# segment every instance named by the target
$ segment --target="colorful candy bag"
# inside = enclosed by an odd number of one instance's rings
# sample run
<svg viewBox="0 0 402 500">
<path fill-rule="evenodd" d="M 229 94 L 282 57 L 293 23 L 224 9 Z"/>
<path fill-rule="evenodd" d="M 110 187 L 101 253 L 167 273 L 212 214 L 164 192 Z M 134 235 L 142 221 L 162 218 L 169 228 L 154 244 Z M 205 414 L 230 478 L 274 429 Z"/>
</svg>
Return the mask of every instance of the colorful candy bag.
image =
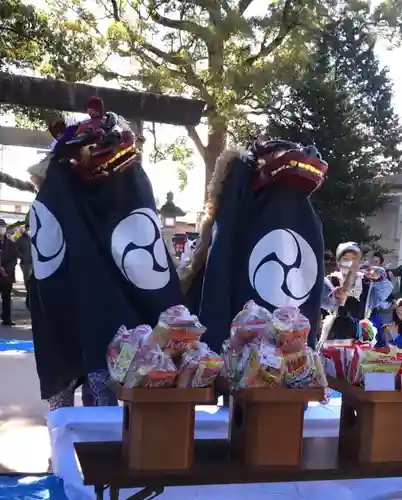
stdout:
<svg viewBox="0 0 402 500">
<path fill-rule="evenodd" d="M 173 362 L 169 356 L 161 350 L 160 346 L 156 344 L 143 344 L 137 351 L 126 376 L 124 385 L 129 388 L 138 387 L 154 388 L 173 387 L 175 383 L 177 375 L 177 370 Z"/>
<path fill-rule="evenodd" d="M 310 387 L 310 388 L 319 387 L 327 388 L 328 384 L 322 364 L 318 354 L 307 346 L 302 352 L 285 355 L 285 364 L 284 379 L 286 386 L 291 388 Z"/>
<path fill-rule="evenodd" d="M 157 325 L 154 329 L 152 335 L 155 340 L 164 351 L 176 358 L 196 345 L 202 335 L 207 329 L 201 324 L 196 316 L 190 314 L 189 310 L 184 306 L 178 305 L 171 307 L 161 314 Z"/>
<path fill-rule="evenodd" d="M 301 314 L 298 308 L 289 306 L 277 309 L 274 311 L 272 316 L 273 324 L 276 334 L 276 342 L 278 347 L 282 350 L 284 354 L 295 353 L 303 350 L 306 344 L 310 326 L 309 320 Z"/>
<path fill-rule="evenodd" d="M 133 330 L 128 330 L 124 325 L 120 328 L 108 349 L 107 360 L 111 378 L 129 388 L 139 387 L 146 388 L 176 387 L 183 388 L 211 386 L 221 371 L 223 364 L 222 357 L 211 351 L 207 345 L 198 340 L 205 330 L 196 316 L 192 316 L 184 306 L 173 306 L 160 315 L 158 326 L 154 329 L 146 325 L 142 325 Z"/>
<path fill-rule="evenodd" d="M 215 379 L 221 371 L 223 364 L 223 358 L 209 349 L 208 345 L 204 343 L 199 343 L 182 356 L 177 383 L 177 387 L 183 388 L 190 387 L 207 387 L 212 385 Z"/>
<path fill-rule="evenodd" d="M 284 367 L 283 357 L 281 351 L 274 346 L 264 341 L 258 343 L 254 343 L 246 345 L 241 353 L 232 353 L 226 344 L 226 354 L 230 353 L 231 359 L 226 358 L 225 363 L 228 374 L 229 387 L 233 390 L 242 388 L 261 387 L 273 388 L 282 386 Z"/>
<path fill-rule="evenodd" d="M 107 363 L 110 375 L 112 379 L 118 382 L 123 383 L 132 362 L 141 344 L 148 338 L 152 331 L 151 327 L 147 325 L 141 325 L 134 329 L 129 330 L 123 325 L 122 325 L 109 345 L 107 352 Z"/>
<path fill-rule="evenodd" d="M 293 388 L 310 386 L 312 383 L 315 371 L 315 365 L 313 355 L 313 350 L 306 348 L 299 352 L 285 355 L 285 364 L 284 379 L 286 386 Z"/>
<path fill-rule="evenodd" d="M 258 305 L 252 300 L 251 300 L 246 303 L 244 307 L 235 317 L 231 324 L 230 339 L 230 343 L 232 347 L 240 349 L 246 344 L 266 338 L 272 337 L 274 333 L 272 322 L 272 315 L 264 308 Z"/>
</svg>

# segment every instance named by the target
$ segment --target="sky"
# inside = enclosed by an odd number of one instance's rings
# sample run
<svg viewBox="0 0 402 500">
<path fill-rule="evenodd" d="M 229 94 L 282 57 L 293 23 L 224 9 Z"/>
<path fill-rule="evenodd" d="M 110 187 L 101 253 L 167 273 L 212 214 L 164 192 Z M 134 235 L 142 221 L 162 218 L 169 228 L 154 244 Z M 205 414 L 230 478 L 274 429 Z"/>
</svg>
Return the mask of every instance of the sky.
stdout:
<svg viewBox="0 0 402 500">
<path fill-rule="evenodd" d="M 168 162 L 150 163 L 148 157 L 153 145 L 152 137 L 148 136 L 144 148 L 144 167 L 151 181 L 157 201 L 163 205 L 166 198 L 166 193 L 171 190 L 175 196 L 173 201 L 185 211 L 193 213 L 202 210 L 205 177 L 203 163 L 197 151 L 194 149 L 194 166 L 188 175 L 188 185 L 184 191 L 180 193 L 177 172 L 177 166 Z M 29 178 L 26 170 L 28 166 L 38 161 L 42 155 L 30 148 L 0 148 L 0 168 L 14 176 L 23 179 Z M 378 45 L 377 52 L 382 65 L 388 67 L 390 76 L 394 85 L 394 100 L 395 108 L 402 120 L 402 67 L 401 62 L 402 48 L 390 49 L 384 42 Z M 29 193 L 24 193 L 0 184 L 0 198 L 18 201 L 31 201 L 33 196 Z M 164 125 L 159 127 L 159 135 L 167 143 L 179 136 L 186 135 L 183 128 Z M 205 134 L 205 127 L 198 127 L 202 139 Z M 37 0 L 36 4 L 42 4 L 41 0 Z"/>
</svg>

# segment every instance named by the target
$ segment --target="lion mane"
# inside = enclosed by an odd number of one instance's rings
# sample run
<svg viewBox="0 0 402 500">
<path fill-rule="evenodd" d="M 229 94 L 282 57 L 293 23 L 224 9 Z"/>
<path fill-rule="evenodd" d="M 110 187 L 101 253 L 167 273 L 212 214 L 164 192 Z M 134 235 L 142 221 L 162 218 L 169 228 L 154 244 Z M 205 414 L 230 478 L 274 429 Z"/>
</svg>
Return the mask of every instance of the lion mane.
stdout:
<svg viewBox="0 0 402 500">
<path fill-rule="evenodd" d="M 242 157 L 241 151 L 237 149 L 227 149 L 217 159 L 212 177 L 207 189 L 207 199 L 204 212 L 205 214 L 201 226 L 199 240 L 188 264 L 178 271 L 182 290 L 186 295 L 195 277 L 202 269 L 205 265 L 211 240 L 214 221 L 219 208 L 219 201 L 224 188 L 225 182 L 231 169 L 237 163 L 233 161 Z"/>
</svg>

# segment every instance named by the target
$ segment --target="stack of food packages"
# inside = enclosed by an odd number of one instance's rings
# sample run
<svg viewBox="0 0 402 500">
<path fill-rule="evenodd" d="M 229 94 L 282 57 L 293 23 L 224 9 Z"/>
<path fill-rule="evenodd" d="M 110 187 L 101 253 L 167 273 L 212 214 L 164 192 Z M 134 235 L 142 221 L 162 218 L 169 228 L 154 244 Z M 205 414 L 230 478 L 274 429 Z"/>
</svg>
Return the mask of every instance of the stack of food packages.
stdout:
<svg viewBox="0 0 402 500">
<path fill-rule="evenodd" d="M 243 388 L 261 387 L 268 388 L 308 388 L 321 387 L 325 389 L 326 398 L 328 394 L 328 386 L 322 365 L 318 354 L 306 346 L 310 325 L 308 319 L 302 315 L 297 307 L 287 307 L 276 309 L 272 314 L 264 308 L 259 306 L 253 301 L 249 301 L 234 319 L 231 326 L 230 338 L 224 342 L 223 349 L 224 366 L 223 371 L 229 382 L 229 386 L 232 391 Z"/>
<path fill-rule="evenodd" d="M 321 355 L 326 375 L 345 380 L 354 385 L 360 386 L 364 386 L 365 375 L 369 373 L 391 373 L 395 374 L 396 380 L 396 388 L 400 388 L 401 375 L 402 371 L 402 350 L 396 347 L 374 348 L 372 342 L 345 340 L 347 341 L 336 341 L 327 345 L 321 349 Z"/>
<path fill-rule="evenodd" d="M 157 326 L 153 329 L 147 325 L 141 325 L 130 331 L 124 325 L 120 328 L 108 348 L 107 359 L 109 371 L 111 379 L 129 388 L 139 387 L 152 388 L 190 388 L 211 386 L 224 365 L 222 357 L 211 351 L 207 345 L 199 340 L 206 329 L 200 323 L 197 317 L 192 315 L 185 306 L 179 305 L 170 308 L 161 314 Z"/>
</svg>

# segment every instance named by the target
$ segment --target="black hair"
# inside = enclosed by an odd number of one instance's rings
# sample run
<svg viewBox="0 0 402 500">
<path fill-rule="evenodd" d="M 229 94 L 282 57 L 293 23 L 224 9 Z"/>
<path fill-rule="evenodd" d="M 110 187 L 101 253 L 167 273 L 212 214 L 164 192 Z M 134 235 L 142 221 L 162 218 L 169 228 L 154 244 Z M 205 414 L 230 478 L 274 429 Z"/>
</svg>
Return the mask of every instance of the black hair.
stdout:
<svg viewBox="0 0 402 500">
<path fill-rule="evenodd" d="M 373 253 L 373 257 L 375 257 L 379 258 L 381 266 L 384 262 L 384 258 L 383 254 L 379 251 L 377 251 Z"/>
</svg>

